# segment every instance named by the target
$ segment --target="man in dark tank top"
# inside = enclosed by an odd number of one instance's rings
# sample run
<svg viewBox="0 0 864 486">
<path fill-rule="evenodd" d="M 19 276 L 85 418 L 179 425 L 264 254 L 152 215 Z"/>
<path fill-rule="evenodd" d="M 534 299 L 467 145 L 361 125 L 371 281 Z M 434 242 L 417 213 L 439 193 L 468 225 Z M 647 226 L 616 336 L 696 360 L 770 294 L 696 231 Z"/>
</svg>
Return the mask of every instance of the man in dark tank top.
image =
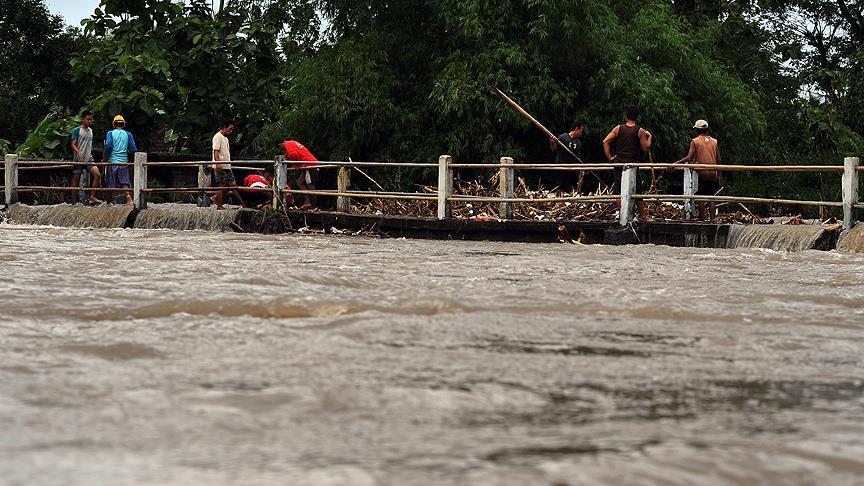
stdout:
<svg viewBox="0 0 864 486">
<path fill-rule="evenodd" d="M 638 126 L 636 122 L 639 115 L 638 108 L 634 105 L 627 105 L 624 110 L 624 123 L 613 128 L 603 141 L 604 152 L 609 161 L 615 163 L 638 163 L 644 161 L 644 156 L 650 149 L 653 139 L 650 132 Z M 616 168 L 614 172 L 614 178 L 613 185 L 615 193 L 620 194 L 620 186 L 622 169 Z M 636 205 L 637 212 L 639 219 L 644 220 L 648 219 L 644 202 L 640 199 Z M 640 178 L 637 171 L 637 182 L 636 189 L 637 193 L 643 192 L 644 188 L 640 183 Z"/>
</svg>

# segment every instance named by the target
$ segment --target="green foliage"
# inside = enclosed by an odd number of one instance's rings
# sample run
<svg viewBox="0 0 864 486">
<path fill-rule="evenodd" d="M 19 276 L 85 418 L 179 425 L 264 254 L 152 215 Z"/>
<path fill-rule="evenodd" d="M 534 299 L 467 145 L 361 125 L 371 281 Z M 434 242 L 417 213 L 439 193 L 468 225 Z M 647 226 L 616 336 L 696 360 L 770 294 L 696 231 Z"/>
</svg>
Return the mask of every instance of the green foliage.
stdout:
<svg viewBox="0 0 864 486">
<path fill-rule="evenodd" d="M 80 122 L 80 117 L 64 115 L 62 112 L 52 111 L 29 133 L 25 141 L 16 148 L 16 153 L 23 158 L 60 159 L 69 158 L 71 151 L 69 144 L 71 133 Z"/>
<path fill-rule="evenodd" d="M 50 15 L 42 0 L 0 0 L 0 45 L 3 51 L 0 60 L 0 113 L 4 114 L 0 120 L 0 136 L 18 144 L 25 138 L 27 131 L 34 126 L 54 107 L 78 107 L 82 101 L 70 81 L 69 59 L 76 56 L 80 42 L 80 34 L 73 30 L 67 30 L 59 16 Z"/>
<path fill-rule="evenodd" d="M 210 2 L 195 0 L 183 4 L 167 0 L 145 0 L 129 1 L 103 0 L 93 16 L 84 22 L 86 32 L 97 40 L 82 58 L 73 60 L 73 72 L 91 107 L 104 120 L 110 120 L 115 114 L 122 113 L 133 131 L 143 132 L 142 141 L 161 128 L 170 128 L 181 143 L 187 141 L 195 148 L 204 149 L 209 138 L 224 118 L 236 118 L 255 127 L 274 107 L 272 101 L 279 93 L 278 67 L 280 62 L 277 52 L 281 15 L 271 15 L 272 11 L 248 2 L 232 2 L 216 15 L 210 10 Z"/>
</svg>

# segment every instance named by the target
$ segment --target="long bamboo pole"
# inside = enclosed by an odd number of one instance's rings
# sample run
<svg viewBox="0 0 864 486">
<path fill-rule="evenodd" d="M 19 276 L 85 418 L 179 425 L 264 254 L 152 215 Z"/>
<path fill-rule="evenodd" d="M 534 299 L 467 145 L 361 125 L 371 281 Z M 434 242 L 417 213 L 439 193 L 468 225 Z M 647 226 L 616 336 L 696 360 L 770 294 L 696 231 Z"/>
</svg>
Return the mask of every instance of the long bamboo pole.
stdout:
<svg viewBox="0 0 864 486">
<path fill-rule="evenodd" d="M 527 119 L 539 129 L 545 133 L 548 137 L 556 142 L 559 147 L 565 151 L 581 164 L 585 163 L 574 153 L 557 137 L 541 123 L 529 113 L 499 89 L 490 85 L 489 88 L 504 101 Z M 576 192 L 581 193 L 584 182 L 585 172 L 581 171 L 577 185 Z M 595 176 L 605 186 L 602 179 L 589 170 L 588 172 Z"/>
</svg>

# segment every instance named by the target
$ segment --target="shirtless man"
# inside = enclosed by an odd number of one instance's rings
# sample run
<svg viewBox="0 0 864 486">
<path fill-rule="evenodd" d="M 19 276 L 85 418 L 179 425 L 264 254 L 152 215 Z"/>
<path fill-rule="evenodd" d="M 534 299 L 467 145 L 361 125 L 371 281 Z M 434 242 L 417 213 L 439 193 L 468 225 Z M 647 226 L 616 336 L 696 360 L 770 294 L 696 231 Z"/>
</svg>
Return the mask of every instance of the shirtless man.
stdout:
<svg viewBox="0 0 864 486">
<path fill-rule="evenodd" d="M 688 153 L 685 157 L 675 162 L 677 164 L 690 162 L 698 164 L 711 165 L 716 165 L 720 163 L 720 156 L 717 140 L 709 135 L 709 129 L 708 122 L 704 120 L 697 120 L 693 128 L 697 135 L 691 141 Z M 720 171 L 697 169 L 699 175 L 697 195 L 716 195 L 720 188 Z M 698 205 L 699 216 L 702 221 L 713 221 L 716 216 L 716 203 L 700 201 Z"/>
</svg>

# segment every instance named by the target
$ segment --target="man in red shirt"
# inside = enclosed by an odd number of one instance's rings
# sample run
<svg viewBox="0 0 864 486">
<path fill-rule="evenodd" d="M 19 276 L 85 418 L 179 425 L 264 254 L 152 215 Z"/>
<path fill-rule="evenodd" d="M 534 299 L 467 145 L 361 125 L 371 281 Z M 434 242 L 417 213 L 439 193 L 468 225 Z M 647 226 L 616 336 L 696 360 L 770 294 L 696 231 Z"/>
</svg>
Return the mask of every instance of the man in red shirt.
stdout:
<svg viewBox="0 0 864 486">
<path fill-rule="evenodd" d="M 305 146 L 298 142 L 293 140 L 281 142 L 280 146 L 284 152 L 285 157 L 287 161 L 296 162 L 291 165 L 301 170 L 299 176 L 295 181 L 300 190 L 304 190 L 315 191 L 315 185 L 318 181 L 319 175 L 318 163 L 317 159 Z M 317 197 L 304 194 L 304 205 L 299 208 L 302 210 L 311 209 L 316 207 Z"/>
<path fill-rule="evenodd" d="M 257 173 L 246 176 L 243 181 L 244 188 L 266 189 L 270 189 L 272 184 L 273 176 L 270 171 L 264 171 L 263 175 Z M 257 207 L 261 208 L 270 204 L 272 195 L 270 193 L 259 190 L 253 191 L 244 191 L 243 197 L 244 201 L 249 201 Z"/>
</svg>

